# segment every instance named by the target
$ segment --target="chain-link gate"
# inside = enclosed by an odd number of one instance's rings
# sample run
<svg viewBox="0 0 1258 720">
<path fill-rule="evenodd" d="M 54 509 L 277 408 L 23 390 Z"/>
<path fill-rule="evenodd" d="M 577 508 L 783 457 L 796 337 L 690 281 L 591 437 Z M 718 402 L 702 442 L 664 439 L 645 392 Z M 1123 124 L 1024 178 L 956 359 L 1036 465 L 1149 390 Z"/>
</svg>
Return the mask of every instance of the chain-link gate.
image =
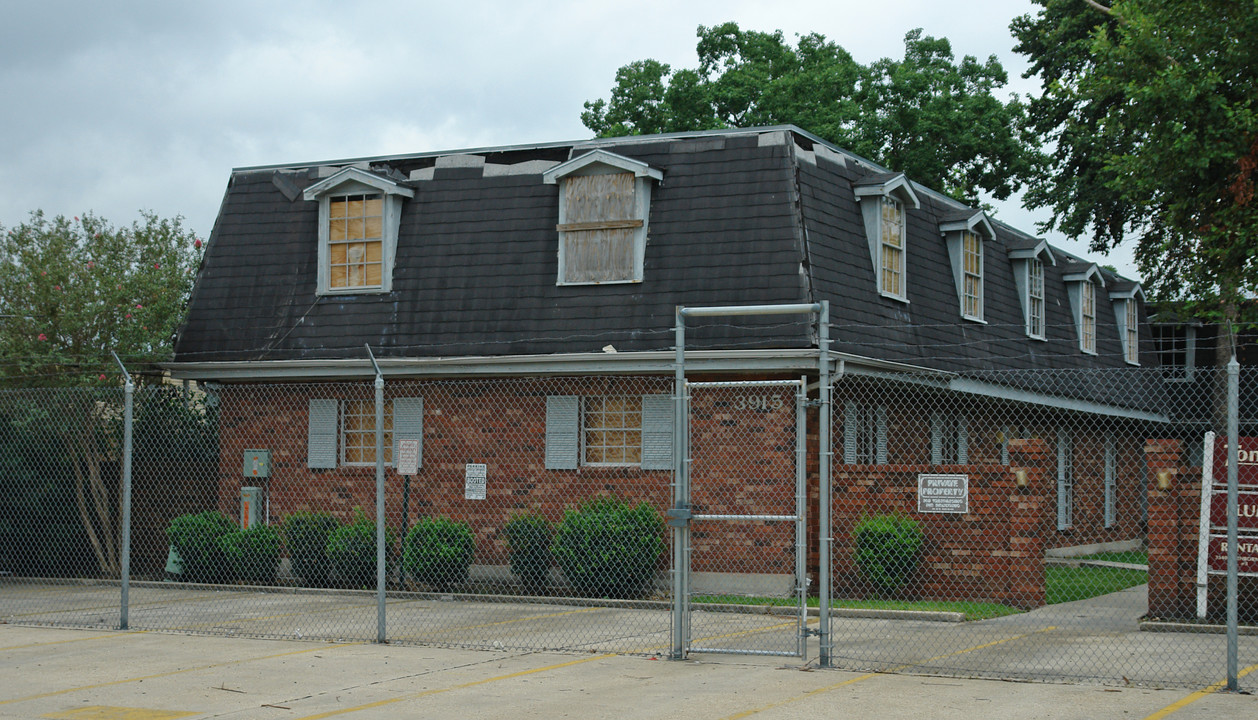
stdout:
<svg viewBox="0 0 1258 720">
<path fill-rule="evenodd" d="M 686 384 L 688 445 L 690 530 L 683 568 L 688 590 L 684 626 L 686 650 L 693 652 L 801 656 L 805 653 L 806 565 L 805 417 L 806 385 L 801 379 L 735 382 L 698 382 Z"/>
</svg>

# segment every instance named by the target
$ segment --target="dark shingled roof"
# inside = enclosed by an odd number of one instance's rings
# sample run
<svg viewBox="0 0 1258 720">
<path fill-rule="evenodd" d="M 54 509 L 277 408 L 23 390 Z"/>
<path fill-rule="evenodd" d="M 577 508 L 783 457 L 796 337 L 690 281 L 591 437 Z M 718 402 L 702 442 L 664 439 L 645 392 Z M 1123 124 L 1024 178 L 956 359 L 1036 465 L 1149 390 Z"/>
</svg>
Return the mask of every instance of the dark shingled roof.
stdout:
<svg viewBox="0 0 1258 720">
<path fill-rule="evenodd" d="M 1116 322 L 1107 293 L 1097 293 L 1097 355 L 1081 354 L 1063 278 L 1075 264 L 1045 265 L 1047 341 L 1028 339 L 1009 251 L 1040 242 L 995 221 L 996 238 L 984 244 L 984 320 L 964 321 L 940 221 L 977 212 L 917 185 L 921 208 L 907 208 L 907 304 L 878 295 L 860 208 L 853 187 L 884 182 L 896 176 L 791 127 L 634 138 L 446 153 L 464 162 L 439 161 L 440 153 L 377 159 L 359 165 L 415 190 L 403 204 L 391 293 L 317 295 L 318 203 L 303 200 L 301 192 L 347 162 L 235 170 L 231 177 L 195 288 L 189 316 L 176 344 L 176 362 L 359 358 L 365 342 L 381 357 L 477 356 L 593 352 L 612 344 L 619 352 L 671 349 L 674 306 L 771 304 L 830 301 L 835 350 L 951 371 L 1125 366 Z M 542 171 L 597 146 L 663 171 L 651 198 L 644 276 L 642 283 L 557 286 L 558 185 L 542 183 Z M 816 345 L 807 321 L 775 316 L 712 320 L 688 329 L 688 344 L 710 348 L 804 348 Z"/>
</svg>

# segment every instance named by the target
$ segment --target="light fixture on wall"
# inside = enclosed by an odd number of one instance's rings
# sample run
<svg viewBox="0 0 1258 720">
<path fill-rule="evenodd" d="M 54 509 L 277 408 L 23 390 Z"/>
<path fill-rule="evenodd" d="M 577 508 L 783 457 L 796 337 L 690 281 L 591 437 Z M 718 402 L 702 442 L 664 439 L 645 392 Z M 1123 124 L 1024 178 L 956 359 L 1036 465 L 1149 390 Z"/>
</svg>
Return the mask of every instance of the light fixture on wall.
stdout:
<svg viewBox="0 0 1258 720">
<path fill-rule="evenodd" d="M 1025 469 L 1019 468 L 1014 471 L 1014 475 L 1017 487 L 1026 487 L 1028 483 L 1028 474 Z"/>
<path fill-rule="evenodd" d="M 1171 470 L 1164 469 L 1157 472 L 1156 478 L 1158 490 L 1165 491 L 1170 489 L 1173 474 Z"/>
</svg>

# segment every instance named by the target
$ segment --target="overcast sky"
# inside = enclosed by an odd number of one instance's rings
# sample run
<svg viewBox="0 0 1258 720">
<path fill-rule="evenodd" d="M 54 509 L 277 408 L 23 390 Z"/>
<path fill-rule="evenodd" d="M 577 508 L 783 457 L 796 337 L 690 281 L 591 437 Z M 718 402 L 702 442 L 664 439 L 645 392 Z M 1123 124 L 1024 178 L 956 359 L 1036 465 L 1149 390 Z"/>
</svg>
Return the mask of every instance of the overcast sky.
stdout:
<svg viewBox="0 0 1258 720">
<path fill-rule="evenodd" d="M 781 31 L 794 43 L 796 34 L 817 32 L 845 47 L 859 62 L 903 55 L 903 35 L 914 27 L 951 40 L 955 55 L 997 56 L 1010 74 L 1010 91 L 1033 94 L 1038 85 L 1020 77 L 1027 64 L 1012 49 L 1009 21 L 1036 8 L 1027 0 L 912 0 L 791 2 L 682 1 L 420 2 L 185 2 L 133 0 L 98 2 L 4 2 L 0 23 L 0 226 L 17 225 L 34 209 L 70 215 L 91 210 L 117 224 L 128 223 L 144 208 L 165 216 L 181 215 L 192 230 L 208 236 L 232 167 L 583 139 L 591 134 L 578 120 L 584 101 L 608 96 L 618 67 L 648 57 L 679 67 L 695 67 L 696 28 L 733 20 L 746 30 Z M 1011 202 L 997 204 L 999 218 L 1032 233 L 1043 216 Z M 1128 253 L 1099 259 L 1134 277 Z M 1075 252 L 1086 253 L 1086 245 L 1049 238 Z"/>
</svg>

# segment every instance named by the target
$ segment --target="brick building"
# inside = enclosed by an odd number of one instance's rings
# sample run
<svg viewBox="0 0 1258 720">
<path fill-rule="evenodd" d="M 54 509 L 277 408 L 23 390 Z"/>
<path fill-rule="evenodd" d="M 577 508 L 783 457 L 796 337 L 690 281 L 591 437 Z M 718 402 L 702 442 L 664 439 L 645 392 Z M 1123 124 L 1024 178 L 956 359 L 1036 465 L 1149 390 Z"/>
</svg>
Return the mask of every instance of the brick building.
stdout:
<svg viewBox="0 0 1258 720">
<path fill-rule="evenodd" d="M 1034 606 L 1046 548 L 1139 545 L 1144 534 L 1144 439 L 1166 415 L 1150 401 L 1149 378 L 1124 371 L 1157 364 L 1139 285 L 791 126 L 531 145 L 237 169 L 232 173 L 170 369 L 177 377 L 209 382 L 222 411 L 220 499 L 234 509 L 245 449 L 271 450 L 270 520 L 301 509 L 327 509 L 341 516 L 374 502 L 375 421 L 369 346 L 386 381 L 386 481 L 390 516 L 404 526 L 421 514 L 448 514 L 470 521 L 478 535 L 477 565 L 505 564 L 504 524 L 514 512 L 536 511 L 553 520 L 584 497 L 608 493 L 668 508 L 674 467 L 674 326 L 677 307 L 828 303 L 832 343 L 821 353 L 817 315 L 715 318 L 686 327 L 686 377 L 712 381 L 803 381 L 809 399 L 817 399 L 820 362 L 834 379 L 829 448 L 822 448 L 820 409 L 808 407 L 800 428 L 790 390 L 775 386 L 692 401 L 687 418 L 698 504 L 711 514 L 790 514 L 798 466 L 806 476 L 811 536 L 815 539 L 820 456 L 833 452 L 836 589 L 855 585 L 850 548 L 840 524 L 877 512 L 914 512 L 918 475 L 943 472 L 971 478 L 967 513 L 923 517 L 928 539 L 914 593 L 931 596 L 988 597 Z M 789 575 L 796 537 L 770 522 L 694 532 L 695 567 L 714 574 L 739 571 L 731 547 L 758 548 L 760 576 Z M 419 473 L 407 479 L 394 472 L 395 445 L 406 438 L 420 440 Z M 467 464 L 488 466 L 487 503 L 464 497 Z"/>
</svg>

